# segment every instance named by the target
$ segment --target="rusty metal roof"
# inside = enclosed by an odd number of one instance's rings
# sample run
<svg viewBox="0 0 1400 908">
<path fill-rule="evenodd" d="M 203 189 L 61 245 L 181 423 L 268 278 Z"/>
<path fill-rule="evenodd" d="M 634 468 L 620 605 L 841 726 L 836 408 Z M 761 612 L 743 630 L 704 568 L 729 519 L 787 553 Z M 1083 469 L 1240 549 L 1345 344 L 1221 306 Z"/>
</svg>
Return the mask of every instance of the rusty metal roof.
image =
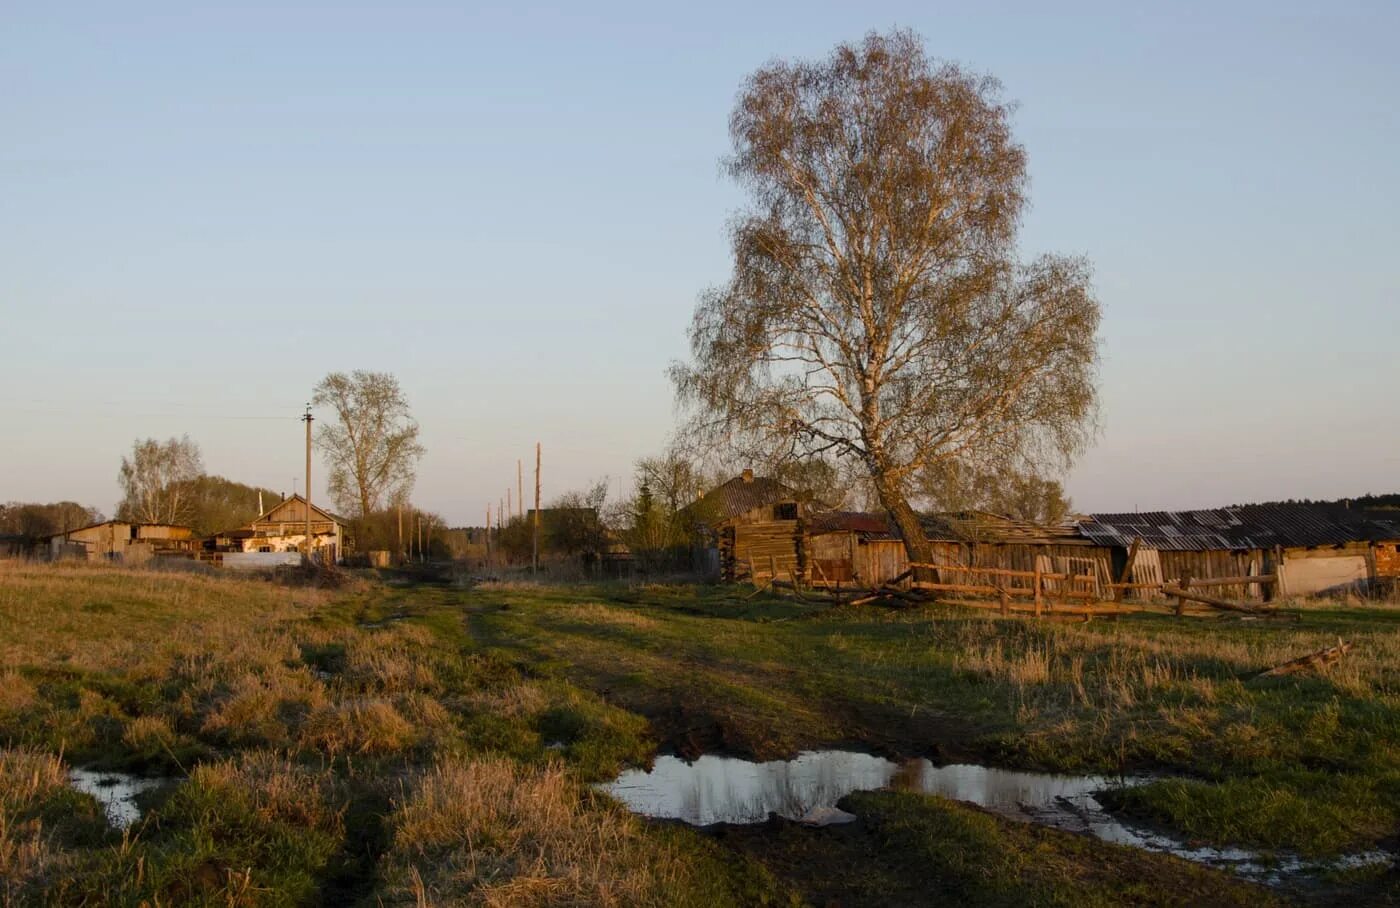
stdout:
<svg viewBox="0 0 1400 908">
<path fill-rule="evenodd" d="M 813 514 L 809 523 L 811 535 L 820 535 L 837 532 L 852 532 L 865 539 L 896 539 L 901 538 L 889 517 L 882 513 L 843 511 L 832 511 Z"/>
<path fill-rule="evenodd" d="M 1144 545 L 1161 550 L 1193 551 L 1267 549 L 1275 546 L 1312 547 L 1394 538 L 1400 533 L 1400 513 L 1391 524 L 1391 519 L 1342 508 L 1312 505 L 1253 505 L 1209 510 L 1104 514 L 1093 514 L 1079 523 L 1079 533 L 1100 545 L 1128 547 L 1139 537 Z"/>
</svg>

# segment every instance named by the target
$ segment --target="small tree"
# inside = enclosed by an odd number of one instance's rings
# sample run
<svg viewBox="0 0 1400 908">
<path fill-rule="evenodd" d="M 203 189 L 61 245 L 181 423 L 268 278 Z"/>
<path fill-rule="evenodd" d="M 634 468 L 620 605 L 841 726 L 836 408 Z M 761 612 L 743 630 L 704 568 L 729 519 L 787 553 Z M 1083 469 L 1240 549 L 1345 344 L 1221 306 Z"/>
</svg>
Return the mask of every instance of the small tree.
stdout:
<svg viewBox="0 0 1400 908">
<path fill-rule="evenodd" d="M 913 33 L 897 31 L 838 46 L 825 61 L 771 64 L 755 73 L 743 88 L 729 124 L 734 148 L 728 171 L 751 192 L 753 206 L 732 229 L 734 272 L 728 284 L 702 296 L 690 331 L 691 363 L 672 367 L 679 396 L 694 414 L 693 430 L 766 460 L 834 456 L 858 465 L 899 528 L 912 561 L 931 562 L 933 553 L 910 501 L 922 470 L 947 461 L 971 465 L 1068 463 L 1086 444 L 1094 410 L 1099 306 L 1090 293 L 1088 264 L 1080 259 L 1045 256 L 1025 265 L 1016 260 L 1015 237 L 1025 202 L 1026 166 L 996 82 L 950 65 L 933 65 Z"/>
<path fill-rule="evenodd" d="M 328 489 L 337 507 L 359 517 L 377 512 L 384 500 L 406 500 L 415 479 L 416 464 L 425 451 L 418 441 L 419 427 L 411 416 L 409 405 L 396 379 L 389 373 L 356 371 L 348 375 L 338 372 L 327 375 L 315 389 L 313 404 L 334 409 L 335 422 L 323 422 L 317 432 L 317 445 L 327 457 Z"/>
<path fill-rule="evenodd" d="M 199 446 L 186 435 L 161 442 L 149 438 L 135 441 L 130 459 L 123 456 L 118 478 L 125 495 L 117 510 L 117 519 L 141 523 L 180 524 L 189 520 L 192 514 L 194 481 L 204 473 Z"/>
</svg>

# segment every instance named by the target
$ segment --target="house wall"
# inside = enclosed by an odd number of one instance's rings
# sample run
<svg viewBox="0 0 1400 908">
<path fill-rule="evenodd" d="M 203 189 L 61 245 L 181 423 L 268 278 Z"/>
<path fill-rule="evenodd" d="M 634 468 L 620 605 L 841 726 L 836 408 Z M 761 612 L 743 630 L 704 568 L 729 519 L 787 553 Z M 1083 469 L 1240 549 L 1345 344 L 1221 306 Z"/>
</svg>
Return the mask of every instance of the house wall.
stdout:
<svg viewBox="0 0 1400 908">
<path fill-rule="evenodd" d="M 733 560 L 735 579 L 749 579 L 755 582 L 764 582 L 773 578 L 775 568 L 779 579 L 788 579 L 791 575 L 805 580 L 806 561 L 803 550 L 800 521 L 766 521 L 734 526 Z"/>
</svg>

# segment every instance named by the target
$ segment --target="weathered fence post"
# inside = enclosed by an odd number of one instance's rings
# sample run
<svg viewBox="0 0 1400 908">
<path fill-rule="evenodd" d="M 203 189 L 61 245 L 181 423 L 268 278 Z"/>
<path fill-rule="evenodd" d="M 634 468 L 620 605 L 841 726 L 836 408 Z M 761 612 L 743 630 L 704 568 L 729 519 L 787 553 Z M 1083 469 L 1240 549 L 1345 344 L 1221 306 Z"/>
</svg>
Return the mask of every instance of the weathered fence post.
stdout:
<svg viewBox="0 0 1400 908">
<path fill-rule="evenodd" d="M 1189 572 L 1184 572 L 1179 583 L 1180 589 L 1184 591 L 1189 590 L 1192 578 Z M 1177 596 L 1176 616 L 1183 617 L 1186 603 L 1186 599 L 1182 596 Z"/>
</svg>

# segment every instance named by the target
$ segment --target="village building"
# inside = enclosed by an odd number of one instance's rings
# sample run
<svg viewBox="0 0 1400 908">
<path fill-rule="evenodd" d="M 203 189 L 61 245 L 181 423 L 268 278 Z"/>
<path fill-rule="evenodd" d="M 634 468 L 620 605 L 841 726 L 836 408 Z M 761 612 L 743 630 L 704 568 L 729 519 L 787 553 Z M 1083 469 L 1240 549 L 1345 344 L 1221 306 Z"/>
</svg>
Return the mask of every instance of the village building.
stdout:
<svg viewBox="0 0 1400 908">
<path fill-rule="evenodd" d="M 266 567 L 297 562 L 306 545 L 307 523 L 307 502 L 301 495 L 296 494 L 278 503 L 244 527 L 217 533 L 205 540 L 205 551 L 220 556 L 213 559 L 228 567 Z M 346 555 L 348 522 L 312 503 L 310 507 L 313 557 L 328 563 L 337 563 Z M 247 557 L 243 556 L 283 556 L 279 557 Z"/>
<path fill-rule="evenodd" d="M 111 520 L 49 536 L 47 540 L 49 557 L 54 560 L 72 558 L 100 561 L 114 561 L 126 564 L 143 564 L 156 557 L 193 558 L 197 545 L 192 529 L 186 526 Z"/>
<path fill-rule="evenodd" d="M 1132 583 L 1154 583 L 1269 575 L 1277 577 L 1275 584 L 1245 582 L 1216 589 L 1219 595 L 1236 598 L 1262 599 L 1275 597 L 1363 593 L 1400 575 L 1400 512 L 1393 518 L 1358 512 L 1344 507 L 1309 505 L 1254 505 L 1208 510 L 1091 515 L 1078 525 L 1081 535 L 1113 551 L 1114 570 L 1122 572 L 1132 554 L 1129 576 Z"/>
<path fill-rule="evenodd" d="M 944 566 L 934 572 L 940 582 L 967 582 L 962 568 L 987 568 L 1089 577 L 1085 591 L 1106 596 L 1111 577 L 1111 552 L 1080 536 L 1072 525 L 1044 526 L 987 512 L 969 511 L 925 515 L 920 519 L 932 549 L 932 564 Z M 902 576 L 910 566 L 902 538 L 891 521 L 883 514 L 852 512 L 813 513 L 809 521 L 811 571 L 808 580 L 817 583 L 851 582 L 873 587 Z"/>
<path fill-rule="evenodd" d="M 805 544 L 809 503 L 793 489 L 774 479 L 756 476 L 747 468 L 742 474 L 716 487 L 682 510 L 681 517 L 696 533 L 696 567 L 702 574 L 725 582 L 748 581 L 759 583 L 775 579 L 805 578 L 807 570 Z"/>
</svg>

